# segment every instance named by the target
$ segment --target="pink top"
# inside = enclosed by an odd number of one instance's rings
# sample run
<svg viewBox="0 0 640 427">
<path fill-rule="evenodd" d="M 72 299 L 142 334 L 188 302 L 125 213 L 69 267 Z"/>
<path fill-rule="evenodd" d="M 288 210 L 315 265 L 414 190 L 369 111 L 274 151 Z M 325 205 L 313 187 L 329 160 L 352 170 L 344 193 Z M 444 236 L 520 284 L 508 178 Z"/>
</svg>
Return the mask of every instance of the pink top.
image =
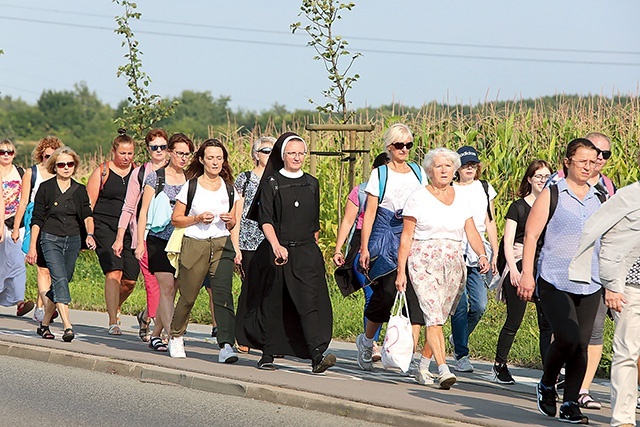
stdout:
<svg viewBox="0 0 640 427">
<path fill-rule="evenodd" d="M 132 172 L 128 184 L 123 207 L 118 224 L 118 228 L 129 228 L 132 238 L 132 249 L 137 248 L 137 212 L 138 204 L 142 196 L 141 186 L 138 177 L 140 167 L 144 167 L 145 168 L 143 181 L 149 174 L 153 170 L 151 162 L 147 162 L 142 166 L 135 168 Z"/>
<path fill-rule="evenodd" d="M 356 205 L 356 207 L 360 208 L 359 205 L 358 191 L 359 187 L 357 184 L 351 191 L 349 194 L 348 199 L 350 201 Z M 364 210 L 357 215 L 356 228 L 358 230 L 362 229 L 364 217 Z"/>
</svg>

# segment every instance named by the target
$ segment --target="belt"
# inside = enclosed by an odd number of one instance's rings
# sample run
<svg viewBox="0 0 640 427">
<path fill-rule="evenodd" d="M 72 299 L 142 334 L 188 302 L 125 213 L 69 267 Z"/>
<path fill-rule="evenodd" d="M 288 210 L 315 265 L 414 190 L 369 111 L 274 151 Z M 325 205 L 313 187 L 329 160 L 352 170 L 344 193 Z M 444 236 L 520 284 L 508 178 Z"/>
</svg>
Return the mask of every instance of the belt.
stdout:
<svg viewBox="0 0 640 427">
<path fill-rule="evenodd" d="M 292 247 L 301 246 L 315 242 L 315 239 L 308 239 L 306 240 L 293 241 L 287 240 L 281 240 L 279 241 L 282 246 L 288 247 Z"/>
</svg>

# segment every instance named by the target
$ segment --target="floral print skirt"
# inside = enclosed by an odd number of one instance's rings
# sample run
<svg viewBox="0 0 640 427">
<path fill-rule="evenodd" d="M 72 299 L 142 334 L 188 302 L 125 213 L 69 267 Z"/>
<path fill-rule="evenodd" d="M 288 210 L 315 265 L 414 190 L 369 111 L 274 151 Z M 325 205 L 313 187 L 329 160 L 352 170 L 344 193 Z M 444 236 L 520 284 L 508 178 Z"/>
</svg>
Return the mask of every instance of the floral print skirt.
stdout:
<svg viewBox="0 0 640 427">
<path fill-rule="evenodd" d="M 461 242 L 448 239 L 429 239 L 427 240 L 413 240 L 408 260 L 408 267 L 410 279 L 418 298 L 424 317 L 426 326 L 443 325 L 449 316 L 455 309 L 462 293 L 466 280 L 466 267 L 463 256 Z"/>
</svg>

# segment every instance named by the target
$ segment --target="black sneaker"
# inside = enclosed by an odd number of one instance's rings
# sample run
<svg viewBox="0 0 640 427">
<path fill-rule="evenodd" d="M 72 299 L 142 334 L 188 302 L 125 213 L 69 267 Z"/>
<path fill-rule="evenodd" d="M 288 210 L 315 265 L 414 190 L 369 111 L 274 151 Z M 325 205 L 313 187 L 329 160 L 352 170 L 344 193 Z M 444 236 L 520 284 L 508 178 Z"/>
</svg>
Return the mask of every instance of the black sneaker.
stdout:
<svg viewBox="0 0 640 427">
<path fill-rule="evenodd" d="M 544 386 L 541 381 L 536 387 L 537 401 L 537 406 L 540 412 L 544 415 L 551 417 L 555 417 L 557 408 L 556 407 L 556 392 L 554 387 L 550 387 Z"/>
<path fill-rule="evenodd" d="M 589 419 L 581 413 L 579 406 L 576 402 L 566 402 L 561 405 L 559 413 L 559 421 L 575 424 L 589 424 Z"/>
<path fill-rule="evenodd" d="M 215 327 L 212 327 L 211 337 L 216 338 L 217 338 L 218 327 L 217 326 L 213 326 Z"/>
<path fill-rule="evenodd" d="M 493 365 L 492 372 L 494 375 L 494 381 L 501 384 L 509 384 L 507 385 L 515 384 L 515 381 L 508 369 L 506 363 L 498 363 Z"/>
</svg>

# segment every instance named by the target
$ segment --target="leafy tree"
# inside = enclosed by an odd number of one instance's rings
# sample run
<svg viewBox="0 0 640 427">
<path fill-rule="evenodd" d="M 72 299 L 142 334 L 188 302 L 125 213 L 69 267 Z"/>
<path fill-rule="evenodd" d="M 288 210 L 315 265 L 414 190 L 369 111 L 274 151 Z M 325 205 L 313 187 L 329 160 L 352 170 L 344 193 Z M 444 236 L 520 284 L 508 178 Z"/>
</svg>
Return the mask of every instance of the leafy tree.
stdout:
<svg viewBox="0 0 640 427">
<path fill-rule="evenodd" d="M 311 38 L 307 45 L 313 47 L 317 54 L 313 59 L 322 61 L 328 74 L 328 78 L 331 82 L 329 88 L 321 93 L 330 101 L 323 105 L 317 105 L 317 111 L 332 114 L 337 112 L 341 116 L 340 123 L 347 123 L 354 114 L 347 109 L 350 103 L 347 99 L 347 93 L 352 86 L 359 78 L 358 74 L 348 75 L 355 60 L 359 57 L 362 53 L 350 53 L 347 49 L 348 43 L 343 37 L 334 34 L 334 23 L 342 18 L 341 12 L 345 10 L 351 11 L 355 6 L 354 2 L 344 3 L 334 0 L 302 0 L 300 16 L 305 16 L 310 23 L 304 27 L 301 22 L 291 24 L 292 33 L 302 28 Z M 340 60 L 345 56 L 349 57 L 346 67 L 342 68 Z M 308 101 L 315 104 L 312 100 Z"/>
<path fill-rule="evenodd" d="M 136 12 L 137 4 L 126 0 L 111 0 L 117 4 L 124 7 L 124 15 L 114 17 L 118 26 L 115 32 L 123 36 L 124 40 L 121 45 L 127 48 L 127 52 L 124 56 L 127 61 L 124 65 L 118 67 L 117 76 L 124 76 L 127 80 L 127 85 L 131 91 L 131 96 L 127 97 L 128 104 L 122 107 L 122 115 L 115 120 L 118 125 L 127 129 L 141 145 L 147 131 L 153 127 L 157 122 L 173 114 L 175 103 L 167 104 L 158 94 L 150 94 L 147 88 L 151 82 L 151 78 L 142 70 L 141 52 L 130 26 L 130 20 L 139 20 L 142 13 Z"/>
</svg>

